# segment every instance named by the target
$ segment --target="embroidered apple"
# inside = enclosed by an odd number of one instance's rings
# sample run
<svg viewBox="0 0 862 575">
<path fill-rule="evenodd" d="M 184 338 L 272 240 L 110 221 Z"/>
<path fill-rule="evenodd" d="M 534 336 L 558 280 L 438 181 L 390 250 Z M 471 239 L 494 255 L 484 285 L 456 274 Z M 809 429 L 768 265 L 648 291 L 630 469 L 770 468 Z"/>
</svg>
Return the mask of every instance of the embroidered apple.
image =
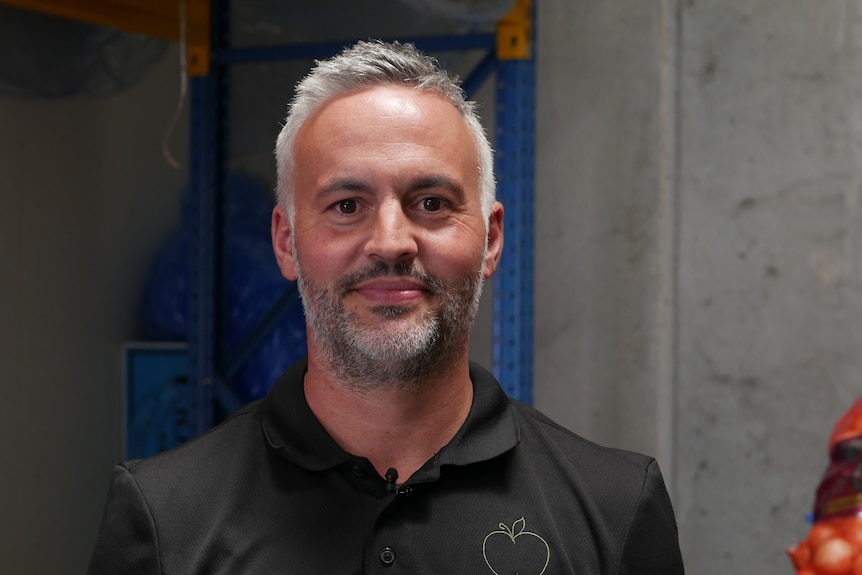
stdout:
<svg viewBox="0 0 862 575">
<path fill-rule="evenodd" d="M 511 528 L 503 523 L 499 524 L 500 530 L 494 531 L 488 534 L 483 541 L 483 556 L 488 567 L 496 575 L 542 575 L 547 568 L 550 558 L 550 551 L 548 543 L 540 536 L 533 532 L 525 531 L 525 519 L 522 517 L 513 523 Z"/>
</svg>

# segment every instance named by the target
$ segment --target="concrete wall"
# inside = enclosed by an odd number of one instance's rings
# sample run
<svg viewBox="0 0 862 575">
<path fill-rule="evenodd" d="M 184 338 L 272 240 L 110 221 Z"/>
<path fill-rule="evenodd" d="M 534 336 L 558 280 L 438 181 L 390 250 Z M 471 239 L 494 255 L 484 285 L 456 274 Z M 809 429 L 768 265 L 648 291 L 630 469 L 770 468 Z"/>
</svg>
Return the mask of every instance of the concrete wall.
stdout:
<svg viewBox="0 0 862 575">
<path fill-rule="evenodd" d="M 646 2 L 571 2 L 560 0 L 539 3 L 539 131 L 537 169 L 536 404 L 569 427 L 603 443 L 656 454 L 672 489 L 688 571 L 704 575 L 739 572 L 775 575 L 793 572 L 783 550 L 804 536 L 814 490 L 827 461 L 826 442 L 834 422 L 862 391 L 860 239 L 860 52 L 859 2 L 712 2 L 661 0 Z"/>
<path fill-rule="evenodd" d="M 776 575 L 793 572 L 782 550 L 804 536 L 814 489 L 826 462 L 825 445 L 832 423 L 860 392 L 860 184 L 862 180 L 859 65 L 862 57 L 860 1 L 827 1 L 539 0 L 535 324 L 536 405 L 563 424 L 598 442 L 657 455 L 676 504 L 688 572 L 709 575 L 737 572 Z M 177 195 L 187 176 L 166 167 L 158 147 L 175 104 L 177 74 L 175 50 L 130 90 L 114 96 L 42 102 L 0 96 L 0 361 L 7 377 L 0 389 L 0 450 L 6 461 L 0 479 L 0 570 L 6 573 L 82 572 L 92 543 L 118 441 L 120 343 L 134 336 L 134 310 L 150 260 L 177 220 Z M 269 152 L 294 71 L 271 66 L 272 88 L 238 92 L 234 109 L 234 165 L 266 178 L 270 173 Z M 487 309 L 475 335 L 478 355 L 488 355 Z M 245 86 L 268 70 L 266 65 L 236 70 L 236 81 Z M 184 118 L 172 147 L 185 165 L 188 141 Z"/>
<path fill-rule="evenodd" d="M 542 4 L 539 13 L 537 124 L 535 334 L 536 404 L 555 418 L 588 437 L 640 451 L 670 456 L 667 446 L 660 445 L 665 422 L 658 414 L 669 397 L 659 389 L 672 352 L 663 302 L 668 292 L 670 247 L 665 235 L 673 227 L 672 207 L 666 197 L 673 191 L 663 172 L 671 150 L 672 121 L 663 114 L 663 87 L 660 57 L 668 40 L 662 36 L 662 16 L 654 2 L 561 2 L 553 6 Z"/>
<path fill-rule="evenodd" d="M 812 491 L 825 464 L 825 443 L 834 421 L 862 392 L 862 363 L 860 329 L 862 306 L 860 183 L 861 176 L 860 71 L 862 40 L 858 2 L 837 1 L 814 4 L 800 0 L 780 5 L 762 0 L 737 6 L 686 5 L 682 11 L 680 44 L 679 173 L 678 405 L 680 425 L 677 438 L 677 482 L 690 488 L 678 491 L 680 522 L 688 527 L 685 542 L 691 558 L 716 573 L 724 567 L 749 565 L 753 573 L 779 573 L 770 558 L 805 532 L 800 516 L 812 506 Z M 695 534 L 710 523 L 722 526 L 704 537 Z M 720 545 L 724 534 L 733 535 L 733 546 Z"/>
</svg>

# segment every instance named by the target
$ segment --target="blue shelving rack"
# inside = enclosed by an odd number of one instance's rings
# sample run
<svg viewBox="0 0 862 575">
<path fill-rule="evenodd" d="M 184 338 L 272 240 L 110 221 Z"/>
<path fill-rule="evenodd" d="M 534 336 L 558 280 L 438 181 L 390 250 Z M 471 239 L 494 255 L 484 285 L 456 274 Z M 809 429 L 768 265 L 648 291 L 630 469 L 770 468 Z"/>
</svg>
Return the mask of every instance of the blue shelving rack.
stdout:
<svg viewBox="0 0 862 575">
<path fill-rule="evenodd" d="M 413 43 L 421 50 L 431 53 L 446 50 L 484 50 L 485 56 L 461 84 L 469 95 L 494 73 L 496 78 L 495 165 L 498 198 L 505 206 L 505 249 L 493 283 L 493 325 L 492 368 L 508 395 L 530 404 L 532 400 L 533 205 L 535 84 L 535 60 L 533 36 L 533 8 L 531 0 L 518 0 L 510 13 L 499 22 L 496 33 L 396 39 Z M 221 209 L 227 161 L 227 112 L 230 100 L 227 82 L 231 63 L 273 60 L 323 58 L 337 53 L 345 43 L 229 48 L 228 1 L 212 0 L 210 75 L 191 78 L 191 159 L 190 182 L 193 241 L 189 256 L 191 273 L 188 354 L 191 423 L 199 434 L 213 426 L 216 401 L 227 413 L 237 407 L 223 379 L 247 353 L 226 354 L 217 345 L 223 310 L 222 301 L 223 270 L 221 266 Z M 278 308 L 296 304 L 296 295 L 288 292 L 241 347 L 249 350 L 282 312 Z M 223 362 L 229 354 L 231 363 Z"/>
</svg>

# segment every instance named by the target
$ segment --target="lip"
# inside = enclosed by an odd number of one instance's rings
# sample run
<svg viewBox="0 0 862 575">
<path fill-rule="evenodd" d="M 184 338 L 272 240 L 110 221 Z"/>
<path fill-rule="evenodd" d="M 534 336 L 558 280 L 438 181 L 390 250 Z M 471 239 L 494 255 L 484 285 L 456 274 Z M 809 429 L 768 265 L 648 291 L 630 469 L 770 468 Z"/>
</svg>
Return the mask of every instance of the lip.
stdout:
<svg viewBox="0 0 862 575">
<path fill-rule="evenodd" d="M 378 305 L 394 305 L 408 303 L 427 296 L 431 291 L 422 284 L 413 280 L 401 278 L 377 278 L 356 284 L 350 291 L 371 302 Z"/>
</svg>

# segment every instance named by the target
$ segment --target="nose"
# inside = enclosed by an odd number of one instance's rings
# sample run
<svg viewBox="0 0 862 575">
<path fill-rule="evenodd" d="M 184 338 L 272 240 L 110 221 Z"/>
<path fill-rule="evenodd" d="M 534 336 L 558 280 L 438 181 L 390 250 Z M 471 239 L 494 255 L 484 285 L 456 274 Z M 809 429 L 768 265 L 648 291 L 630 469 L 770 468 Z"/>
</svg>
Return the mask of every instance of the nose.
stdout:
<svg viewBox="0 0 862 575">
<path fill-rule="evenodd" d="M 393 263 L 411 260 L 416 256 L 418 247 L 415 235 L 415 225 L 405 213 L 400 201 L 393 198 L 382 203 L 371 220 L 372 228 L 364 250 L 366 256 L 372 259 Z"/>
</svg>

